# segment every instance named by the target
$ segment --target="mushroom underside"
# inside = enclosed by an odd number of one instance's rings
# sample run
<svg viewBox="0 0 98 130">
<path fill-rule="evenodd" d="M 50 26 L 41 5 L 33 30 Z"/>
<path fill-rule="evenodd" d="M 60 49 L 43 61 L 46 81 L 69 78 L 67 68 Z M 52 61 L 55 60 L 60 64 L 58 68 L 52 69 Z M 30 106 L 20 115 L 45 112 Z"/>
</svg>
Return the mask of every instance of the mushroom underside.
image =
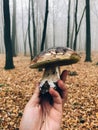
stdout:
<svg viewBox="0 0 98 130">
<path fill-rule="evenodd" d="M 71 56 L 70 58 L 63 59 L 57 58 L 53 59 L 49 59 L 41 62 L 37 62 L 33 64 L 30 65 L 30 68 L 43 68 L 55 66 L 59 66 L 70 65 L 74 63 L 77 63 L 78 62 L 80 57 L 77 55 L 73 56 L 75 55 Z"/>
</svg>

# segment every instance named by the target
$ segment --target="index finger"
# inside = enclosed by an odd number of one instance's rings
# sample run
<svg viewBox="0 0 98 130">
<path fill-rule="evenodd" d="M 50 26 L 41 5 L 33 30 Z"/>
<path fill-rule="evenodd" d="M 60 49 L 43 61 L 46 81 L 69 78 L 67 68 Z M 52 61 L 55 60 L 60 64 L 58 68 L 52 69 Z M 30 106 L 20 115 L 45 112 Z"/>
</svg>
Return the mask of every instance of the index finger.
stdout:
<svg viewBox="0 0 98 130">
<path fill-rule="evenodd" d="M 65 82 L 68 74 L 68 71 L 66 70 L 64 70 L 61 75 L 60 78 L 63 82 Z"/>
<path fill-rule="evenodd" d="M 62 92 L 61 94 L 62 98 L 63 99 L 67 100 L 67 89 L 63 81 L 62 80 L 58 80 L 58 82 L 57 83 Z"/>
</svg>

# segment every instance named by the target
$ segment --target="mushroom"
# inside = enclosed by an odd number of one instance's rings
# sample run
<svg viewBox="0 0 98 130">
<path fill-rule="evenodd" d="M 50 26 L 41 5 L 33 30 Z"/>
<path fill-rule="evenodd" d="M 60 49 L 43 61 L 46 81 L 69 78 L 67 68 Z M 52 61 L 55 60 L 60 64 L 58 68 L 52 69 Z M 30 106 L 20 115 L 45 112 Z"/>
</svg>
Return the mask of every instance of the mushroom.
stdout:
<svg viewBox="0 0 98 130">
<path fill-rule="evenodd" d="M 72 63 L 77 63 L 80 59 L 80 57 L 76 52 L 69 48 L 63 47 L 54 47 L 56 48 L 51 48 L 47 50 L 42 52 L 38 55 L 31 61 L 30 68 L 44 68 L 44 73 L 42 79 L 40 83 L 40 93 L 43 95 L 47 93 L 48 93 L 50 87 L 52 87 L 58 91 L 60 92 L 60 90 L 58 86 L 57 85 L 57 80 L 61 79 L 60 78 L 60 66 L 74 64 Z"/>
</svg>

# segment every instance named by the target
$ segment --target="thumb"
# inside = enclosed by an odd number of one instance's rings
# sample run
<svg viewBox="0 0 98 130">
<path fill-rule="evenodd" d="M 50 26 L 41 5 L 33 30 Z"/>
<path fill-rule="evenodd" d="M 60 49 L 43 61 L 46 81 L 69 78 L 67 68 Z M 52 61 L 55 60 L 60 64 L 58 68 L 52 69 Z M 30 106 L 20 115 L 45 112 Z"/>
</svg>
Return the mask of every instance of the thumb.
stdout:
<svg viewBox="0 0 98 130">
<path fill-rule="evenodd" d="M 65 82 L 68 74 L 68 71 L 66 70 L 64 70 L 61 75 L 60 77 L 63 82 Z"/>
</svg>

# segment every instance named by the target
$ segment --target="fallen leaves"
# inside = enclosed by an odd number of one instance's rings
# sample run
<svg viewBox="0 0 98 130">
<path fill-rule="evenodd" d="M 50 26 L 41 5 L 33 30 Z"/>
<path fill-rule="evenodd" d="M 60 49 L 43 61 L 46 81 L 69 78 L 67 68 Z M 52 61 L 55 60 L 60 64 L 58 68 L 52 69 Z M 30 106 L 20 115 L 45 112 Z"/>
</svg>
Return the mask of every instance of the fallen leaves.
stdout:
<svg viewBox="0 0 98 130">
<path fill-rule="evenodd" d="M 81 130 L 81 129 L 85 130 L 89 130 L 89 129 L 93 130 L 97 130 L 98 128 L 98 119 L 96 115 L 96 114 L 98 111 L 98 66 L 97 66 L 93 63 L 97 62 L 97 56 L 95 53 L 94 57 L 95 61 L 86 63 L 87 62 L 83 62 L 83 55 L 81 61 L 77 64 L 76 65 L 68 66 L 67 69 L 73 72 L 77 72 L 77 75 L 75 76 L 68 76 L 67 81 L 68 94 L 68 98 L 67 107 L 66 105 L 64 106 L 65 116 L 64 115 L 65 122 L 62 123 L 66 123 L 66 128 L 65 130 L 77 130 L 75 129 Z M 65 126 L 65 125 L 63 125 L 63 130 Z M 62 69 L 65 69 L 65 68 L 64 66 Z M 75 121 L 75 122 L 73 121 L 74 119 Z"/>
<path fill-rule="evenodd" d="M 89 63 L 84 62 L 84 57 L 83 53 L 81 57 L 82 57 L 80 62 L 74 65 L 61 67 L 62 72 L 65 68 L 66 69 L 70 71 L 70 75 L 68 75 L 66 83 L 66 85 L 68 89 L 68 99 L 64 106 L 62 122 L 62 129 L 65 130 L 97 130 L 98 128 L 98 67 L 96 64 L 98 61 L 97 57 L 98 57 L 96 53 L 94 53 L 93 56 L 93 62 Z M 14 63 L 16 67 L 16 68 L 12 70 L 6 71 L 3 68 L 5 62 L 4 61 L 4 55 L 0 56 L 0 62 L 1 60 L 0 69 L 0 130 L 19 130 L 19 125 L 23 112 L 25 106 L 28 101 L 33 93 L 37 83 L 41 80 L 42 72 L 38 72 L 37 70 L 33 70 L 29 68 L 29 65 L 30 61 L 29 57 L 17 56 L 19 57 L 14 58 Z"/>
<path fill-rule="evenodd" d="M 29 61 L 30 63 L 29 57 L 16 57 L 14 60 L 16 68 L 12 70 L 6 71 L 2 68 L 2 66 L 4 62 L 4 56 L 2 57 L 0 57 L 1 62 L 2 60 L 0 71 L 0 130 L 18 130 L 21 117 L 22 117 L 23 111 L 24 108 L 27 102 L 30 98 L 33 93 L 35 86 L 39 81 L 41 76 L 40 75 L 36 70 L 31 70 L 29 67 Z"/>
</svg>

